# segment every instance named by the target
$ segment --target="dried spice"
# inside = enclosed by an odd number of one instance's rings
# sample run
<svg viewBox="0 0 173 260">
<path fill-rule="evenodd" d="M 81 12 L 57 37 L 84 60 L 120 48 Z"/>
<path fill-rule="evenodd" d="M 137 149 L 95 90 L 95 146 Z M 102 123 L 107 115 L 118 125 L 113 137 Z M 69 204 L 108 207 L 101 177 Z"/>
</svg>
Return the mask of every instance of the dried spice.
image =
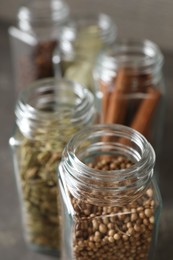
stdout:
<svg viewBox="0 0 173 260">
<path fill-rule="evenodd" d="M 106 194 L 96 190 L 92 192 L 93 197 L 99 192 L 99 194 L 102 204 L 98 205 L 91 203 L 91 201 L 87 199 L 87 191 L 86 188 L 83 195 L 80 199 L 73 196 L 70 192 L 70 197 L 75 216 L 75 222 L 72 235 L 73 242 L 72 243 L 74 259 L 79 260 L 95 259 L 104 260 L 135 259 L 135 260 L 144 259 L 148 259 L 149 251 L 151 244 L 155 220 L 154 218 L 155 204 L 152 187 L 149 187 L 143 191 L 140 197 L 128 204 L 113 206 L 104 205 L 104 195 Z M 122 156 L 117 156 L 119 157 L 109 160 L 102 160 L 95 163 L 90 163 L 88 166 L 98 170 L 119 170 L 129 168 L 133 165 L 133 162 Z M 107 195 L 109 198 L 109 191 Z"/>
<path fill-rule="evenodd" d="M 49 41 L 39 42 L 33 46 L 32 47 L 29 54 L 21 54 L 20 57 L 18 67 L 19 65 L 17 79 L 18 80 L 17 85 L 17 90 L 23 89 L 25 87 L 30 83 L 37 80 L 47 78 L 54 76 L 54 71 L 53 67 L 52 58 L 53 52 L 58 43 L 54 40 L 47 40 Z"/>
<path fill-rule="evenodd" d="M 119 69 L 115 78 L 111 83 L 107 83 L 100 81 L 100 89 L 102 93 L 101 110 L 100 121 L 104 123 L 112 124 L 123 124 L 129 126 L 138 131 L 148 138 L 151 134 L 152 123 L 154 119 L 162 94 L 157 88 L 157 87 L 151 84 L 151 75 L 145 75 L 138 73 L 137 75 L 132 69 L 126 68 Z"/>
<path fill-rule="evenodd" d="M 63 77 L 68 78 L 66 79 L 74 80 L 86 86 L 91 90 L 93 91 L 93 84 L 92 73 L 93 67 L 97 54 L 101 48 L 103 44 L 103 42 L 99 35 L 100 33 L 98 28 L 95 24 L 95 26 L 92 26 L 84 28 L 80 31 L 79 31 L 73 44 L 73 52 L 75 52 L 69 55 L 68 50 L 67 51 L 67 55 L 64 50 L 63 49 L 64 53 L 62 54 L 61 69 Z M 71 56 L 74 56 L 72 60 Z M 70 56 L 69 58 L 68 55 Z"/>
<path fill-rule="evenodd" d="M 54 76 L 53 66 L 52 62 L 52 58 L 53 52 L 57 44 L 57 41 L 53 40 L 50 40 L 46 42 L 41 42 L 36 45 L 32 56 L 33 65 L 35 77 L 34 79 L 40 79 Z"/>
<path fill-rule="evenodd" d="M 30 244 L 40 246 L 49 249 L 60 249 L 59 224 L 57 202 L 58 193 L 56 172 L 58 163 L 61 159 L 61 154 L 66 143 L 69 137 L 74 134 L 77 130 L 76 128 L 68 124 L 69 128 L 58 129 L 58 132 L 54 133 L 50 130 L 50 125 L 47 126 L 47 130 L 43 129 L 37 129 L 32 139 L 26 138 L 21 138 L 23 139 L 20 145 L 19 155 L 20 161 L 19 170 L 19 174 L 21 186 L 23 206 L 24 220 L 27 239 Z M 58 123 L 53 122 L 58 125 Z M 54 129 L 53 124 L 52 127 Z"/>
<path fill-rule="evenodd" d="M 50 1 L 34 0 L 36 1 L 22 1 L 16 15 L 16 26 L 10 26 L 9 31 L 12 54 L 12 59 L 14 70 L 14 78 L 16 90 L 16 95 L 20 89 L 26 88 L 27 85 L 36 80 L 55 76 L 54 75 L 52 60 L 53 52 L 57 44 L 58 46 L 59 38 L 61 31 L 62 27 L 68 22 L 70 13 L 69 6 L 62 0 L 58 0 Z"/>
</svg>

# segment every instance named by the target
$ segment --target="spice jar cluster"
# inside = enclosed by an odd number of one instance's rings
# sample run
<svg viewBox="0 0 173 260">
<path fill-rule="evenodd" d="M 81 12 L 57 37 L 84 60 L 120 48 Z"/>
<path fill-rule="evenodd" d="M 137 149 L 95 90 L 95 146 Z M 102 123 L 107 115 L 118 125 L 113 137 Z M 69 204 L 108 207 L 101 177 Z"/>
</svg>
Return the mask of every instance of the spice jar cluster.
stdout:
<svg viewBox="0 0 173 260">
<path fill-rule="evenodd" d="M 164 83 L 162 75 L 163 56 L 158 46 L 150 41 L 116 41 L 116 26 L 111 18 L 104 14 L 93 17 L 71 19 L 68 5 L 59 0 L 45 1 L 36 0 L 21 7 L 18 14 L 19 28 L 10 27 L 10 32 L 14 58 L 14 63 L 18 97 L 16 104 L 16 125 L 14 134 L 10 139 L 18 188 L 20 197 L 25 235 L 29 247 L 37 251 L 58 255 L 63 260 L 86 260 L 90 259 L 107 260 L 131 260 L 154 259 L 155 248 L 157 237 L 162 202 L 157 183 L 154 176 L 155 156 L 159 150 L 163 125 L 164 105 Z"/>
</svg>

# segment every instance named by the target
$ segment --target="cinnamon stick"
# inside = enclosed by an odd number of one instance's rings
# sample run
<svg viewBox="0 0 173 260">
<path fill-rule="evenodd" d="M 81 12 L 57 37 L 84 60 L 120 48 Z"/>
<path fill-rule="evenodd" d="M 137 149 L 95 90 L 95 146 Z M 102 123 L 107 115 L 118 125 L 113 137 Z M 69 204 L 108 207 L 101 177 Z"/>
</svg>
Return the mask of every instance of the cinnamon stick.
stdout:
<svg viewBox="0 0 173 260">
<path fill-rule="evenodd" d="M 161 95 L 160 91 L 157 90 L 153 87 L 148 87 L 147 96 L 147 98 L 142 101 L 138 109 L 130 126 L 132 128 L 138 131 L 145 136 L 147 135 L 152 119 L 157 106 L 160 99 Z"/>
<path fill-rule="evenodd" d="M 126 94 L 129 92 L 130 88 L 130 79 L 128 76 L 127 69 L 123 68 L 122 68 L 118 71 L 113 91 L 110 95 L 109 100 L 109 105 L 107 111 L 106 117 L 105 119 L 105 123 L 111 124 L 114 123 L 122 124 L 123 123 L 126 111 L 127 105 L 128 100 L 125 98 L 125 94 Z"/>
<path fill-rule="evenodd" d="M 151 75 L 149 74 L 145 74 L 135 70 L 136 69 L 132 70 L 131 68 L 131 74 L 129 75 L 130 81 L 130 88 L 128 98 L 128 105 L 127 110 L 124 121 L 124 124 L 129 126 L 134 117 L 135 114 L 139 107 L 142 100 L 139 98 L 140 94 L 146 94 L 147 90 L 149 85 L 151 85 Z"/>
<path fill-rule="evenodd" d="M 125 96 L 130 90 L 131 85 L 130 84 L 131 81 L 130 76 L 131 75 L 129 69 L 125 68 L 122 68 L 118 70 L 116 79 L 112 87 L 112 92 L 110 91 L 111 86 L 108 87 L 104 89 L 103 93 L 103 97 L 102 110 L 104 114 L 103 121 L 104 119 L 104 123 L 109 124 L 123 124 L 124 120 L 127 110 L 128 99 Z M 112 138 L 109 136 L 104 136 L 101 141 L 108 142 L 112 141 Z M 105 155 L 101 157 L 101 158 L 106 160 L 111 158 L 109 155 Z M 102 87 L 103 89 L 103 84 Z"/>
<path fill-rule="evenodd" d="M 110 93 L 108 84 L 104 83 L 106 82 L 101 81 L 100 84 L 100 88 L 103 96 L 102 97 L 102 102 L 101 117 L 101 123 L 107 122 L 106 121 L 107 112 L 108 108 L 110 99 Z"/>
</svg>

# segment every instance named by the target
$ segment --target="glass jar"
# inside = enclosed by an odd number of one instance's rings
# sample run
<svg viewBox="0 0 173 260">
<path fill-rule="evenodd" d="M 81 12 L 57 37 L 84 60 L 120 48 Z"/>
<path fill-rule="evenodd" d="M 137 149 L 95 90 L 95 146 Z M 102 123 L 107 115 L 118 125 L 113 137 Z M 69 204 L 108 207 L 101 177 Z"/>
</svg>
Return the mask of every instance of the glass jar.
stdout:
<svg viewBox="0 0 173 260">
<path fill-rule="evenodd" d="M 127 259 L 130 260 L 149 259 L 154 260 L 154 250 L 157 238 L 158 228 L 161 206 L 161 196 L 156 182 L 154 176 L 155 153 L 152 147 L 144 137 L 138 132 L 131 128 L 121 125 L 100 125 L 102 124 L 85 128 L 73 136 L 66 146 L 59 167 L 59 184 L 61 203 L 61 225 L 63 237 L 62 252 L 62 259 L 84 260 L 88 259 L 111 260 Z"/>
<path fill-rule="evenodd" d="M 61 154 L 66 143 L 73 134 L 80 129 L 84 128 L 88 125 L 93 123 L 95 112 L 93 95 L 79 84 L 64 80 L 57 81 L 51 78 L 35 82 L 30 86 L 22 91 L 17 102 L 15 113 L 16 115 L 16 126 L 14 135 L 10 139 L 10 145 L 13 153 L 14 165 L 21 203 L 22 212 L 27 244 L 33 249 L 44 253 L 56 254 L 60 252 L 60 240 L 57 201 L 58 191 L 56 169 L 58 164 L 61 159 Z"/>
<path fill-rule="evenodd" d="M 16 27 L 13 26 L 9 28 L 9 32 L 11 45 L 12 55 L 12 59 L 14 71 L 14 76 L 16 88 L 16 93 L 22 88 L 26 87 L 26 85 L 38 79 L 40 79 L 54 76 L 52 61 L 52 57 L 55 47 L 58 43 L 58 41 L 62 25 L 63 25 L 68 21 L 69 17 L 69 8 L 67 4 L 62 0 L 32 0 L 28 1 L 24 0 L 23 5 L 19 8 L 17 16 L 18 22 Z"/>
<path fill-rule="evenodd" d="M 99 114 L 99 122 L 109 124 L 115 123 L 129 126 L 143 134 L 152 144 L 156 152 L 159 151 L 164 121 L 164 114 L 165 86 L 162 72 L 163 56 L 158 46 L 154 43 L 148 40 L 140 41 L 128 41 L 119 41 L 99 54 L 93 73 L 97 103 L 97 110 Z"/>
<path fill-rule="evenodd" d="M 63 27 L 59 45 L 56 49 L 53 56 L 53 60 L 55 71 L 55 75 L 59 77 L 60 75 L 68 79 L 73 80 L 85 85 L 93 92 L 93 86 L 92 71 L 96 56 L 101 49 L 106 46 L 114 42 L 116 38 L 116 26 L 112 19 L 107 15 L 102 13 L 97 15 L 92 15 L 80 17 L 79 16 L 72 19 L 67 25 Z"/>
</svg>

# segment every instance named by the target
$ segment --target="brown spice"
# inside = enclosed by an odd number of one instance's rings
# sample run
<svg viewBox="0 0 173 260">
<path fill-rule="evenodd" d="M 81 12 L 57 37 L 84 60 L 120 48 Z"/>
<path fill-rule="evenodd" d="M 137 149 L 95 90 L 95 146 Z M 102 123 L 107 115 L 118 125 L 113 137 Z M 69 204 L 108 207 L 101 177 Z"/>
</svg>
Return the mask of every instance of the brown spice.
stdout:
<svg viewBox="0 0 173 260">
<path fill-rule="evenodd" d="M 35 66 L 35 77 L 36 79 L 40 79 L 48 77 L 52 77 L 54 75 L 53 70 L 53 65 L 52 60 L 53 50 L 55 49 L 57 42 L 54 40 L 50 40 L 46 42 L 41 42 L 36 46 L 34 51 L 33 54 L 33 59 Z"/>
<path fill-rule="evenodd" d="M 87 200 L 83 200 L 82 198 L 79 200 L 71 195 L 71 199 L 74 210 L 75 208 L 76 222 L 73 235 L 73 252 L 75 260 L 98 259 L 110 260 L 129 259 L 147 259 L 151 243 L 154 224 L 153 192 L 152 188 L 148 188 L 142 195 L 142 196 L 132 203 L 122 206 L 114 206 L 96 205 L 88 203 Z M 89 164 L 90 167 L 101 170 L 107 164 L 108 170 L 115 170 L 120 169 L 120 164 L 124 161 L 124 165 L 129 164 L 132 166 L 133 163 L 126 158 L 118 156 L 115 161 L 108 161 L 98 162 L 95 164 Z M 86 217 L 85 212 L 86 208 L 88 212 Z M 151 223 L 148 225 L 143 223 Z"/>
<path fill-rule="evenodd" d="M 102 102 L 101 121 L 102 123 L 113 124 L 123 124 L 129 126 L 143 134 L 145 137 L 149 138 L 149 133 L 151 129 L 152 125 L 152 121 L 154 118 L 154 114 L 158 106 L 159 101 L 161 97 L 160 91 L 156 89 L 156 86 L 151 86 L 151 74 L 143 74 L 135 71 L 129 68 L 120 68 L 117 73 L 114 83 L 107 84 L 101 80 L 100 87 L 103 94 Z M 110 138 L 106 138 L 103 140 L 110 140 Z"/>
<path fill-rule="evenodd" d="M 131 124 L 131 127 L 136 130 L 143 134 L 145 137 L 148 134 L 152 119 L 157 106 L 160 99 L 161 95 L 159 91 L 152 87 L 149 87 L 147 93 L 148 94 L 147 98 L 142 101 L 140 106 L 136 114 L 135 115 L 133 120 Z"/>
<path fill-rule="evenodd" d="M 102 109 L 101 118 L 101 122 L 104 122 L 102 123 L 106 122 L 107 112 L 109 104 L 110 99 L 110 95 L 107 84 L 102 81 L 100 83 L 100 88 L 103 96 L 102 97 Z"/>
<path fill-rule="evenodd" d="M 114 92 L 110 93 L 109 101 L 106 101 L 110 103 L 109 104 L 107 111 L 107 114 L 105 119 L 105 123 L 119 123 L 119 124 L 123 123 L 124 118 L 125 116 L 127 104 L 127 99 L 123 98 L 125 97 L 123 96 L 129 92 L 130 83 L 130 79 L 128 76 L 126 69 L 123 68 L 118 71 L 114 86 L 113 91 Z"/>
</svg>

